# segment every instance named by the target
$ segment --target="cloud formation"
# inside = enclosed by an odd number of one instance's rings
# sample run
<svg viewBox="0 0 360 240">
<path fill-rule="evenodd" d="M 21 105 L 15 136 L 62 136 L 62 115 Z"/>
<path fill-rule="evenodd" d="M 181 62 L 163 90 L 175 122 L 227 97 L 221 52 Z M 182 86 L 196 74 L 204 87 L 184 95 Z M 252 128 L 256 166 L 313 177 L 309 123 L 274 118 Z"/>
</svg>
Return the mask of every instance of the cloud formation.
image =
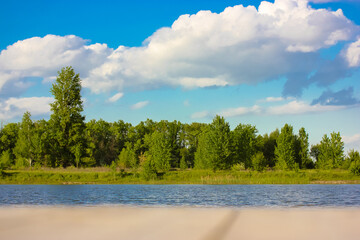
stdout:
<svg viewBox="0 0 360 240">
<path fill-rule="evenodd" d="M 342 136 L 343 142 L 344 140 L 345 145 L 348 150 L 353 149 L 359 151 L 360 151 L 360 135 L 359 133 L 351 136 Z"/>
<path fill-rule="evenodd" d="M 121 93 L 116 93 L 116 94 L 109 98 L 108 97 L 108 102 L 111 102 L 112 103 L 117 101 L 124 96 L 124 94 L 120 92 Z"/>
<path fill-rule="evenodd" d="M 157 88 L 164 86 L 190 88 L 247 84 L 253 84 L 285 76 L 288 80 L 284 90 L 284 95 L 300 95 L 302 89 L 311 83 L 322 81 L 325 86 L 328 81 L 317 77 L 308 81 L 307 77 L 322 61 L 317 51 L 334 45 L 341 41 L 354 40 L 355 35 L 359 32 L 357 27 L 343 15 L 341 10 L 333 11 L 322 9 L 312 9 L 305 0 L 276 0 L 275 3 L 262 2 L 257 10 L 254 6 L 244 7 L 240 5 L 227 8 L 219 14 L 208 11 L 201 11 L 193 15 L 182 15 L 169 27 L 161 28 L 148 38 L 141 47 L 132 47 L 120 46 L 115 50 L 108 48 L 106 44 L 91 44 L 79 37 L 71 35 L 62 37 L 60 36 L 48 35 L 42 38 L 36 37 L 17 42 L 1 52 L 0 57 L 0 94 L 8 83 L 26 83 L 25 77 L 36 76 L 51 80 L 62 66 L 72 65 L 83 79 L 83 86 L 96 93 L 117 91 L 122 92 L 128 89 L 140 90 Z M 348 48 L 346 57 L 340 56 L 339 60 L 351 66 L 359 66 L 358 47 L 355 43 Z M 323 68 L 327 68 L 327 64 L 323 64 Z"/>
<path fill-rule="evenodd" d="M 281 105 L 266 107 L 256 105 L 249 107 L 245 107 L 231 108 L 218 111 L 215 112 L 205 111 L 193 113 L 191 117 L 194 119 L 209 118 L 213 118 L 216 114 L 227 118 L 232 117 L 237 117 L 247 115 L 254 115 L 252 114 L 261 115 L 279 115 L 277 116 L 286 115 L 291 115 L 314 114 L 324 112 L 335 111 L 345 109 L 349 107 L 345 105 L 321 105 L 320 103 L 314 104 L 310 104 L 304 101 L 293 100 L 287 103 Z"/>
<path fill-rule="evenodd" d="M 143 101 L 139 102 L 135 104 L 134 103 L 131 107 L 131 109 L 135 110 L 143 108 L 149 104 L 149 101 Z"/>
<path fill-rule="evenodd" d="M 10 98 L 4 102 L 0 102 L 0 120 L 8 120 L 23 115 L 23 113 L 27 111 L 31 112 L 32 115 L 40 115 L 49 114 L 50 112 L 50 105 L 48 105 L 54 101 L 55 100 L 51 97 L 29 97 L 27 98 Z"/>
<path fill-rule="evenodd" d="M 329 90 L 324 92 L 319 98 L 313 100 L 312 105 L 320 104 L 323 105 L 329 105 L 342 106 L 359 104 L 360 102 L 360 101 L 353 96 L 354 94 L 354 90 L 351 86 L 350 88 L 341 90 L 336 92 L 333 92 Z"/>
</svg>

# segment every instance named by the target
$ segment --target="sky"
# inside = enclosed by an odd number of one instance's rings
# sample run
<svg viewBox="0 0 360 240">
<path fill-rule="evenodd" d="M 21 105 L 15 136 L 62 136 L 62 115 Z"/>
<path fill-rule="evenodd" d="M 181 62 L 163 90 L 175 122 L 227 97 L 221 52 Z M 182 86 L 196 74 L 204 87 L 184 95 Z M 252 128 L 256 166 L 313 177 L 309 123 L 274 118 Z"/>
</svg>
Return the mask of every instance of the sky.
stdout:
<svg viewBox="0 0 360 240">
<path fill-rule="evenodd" d="M 59 70 L 66 66 L 72 66 L 82 79 L 85 120 L 102 119 L 111 122 L 121 119 L 134 125 L 149 118 L 155 120 L 178 120 L 184 123 L 199 122 L 210 123 L 215 115 L 224 116 L 233 130 L 239 123 L 255 125 L 261 134 L 269 133 L 287 123 L 293 126 L 295 134 L 302 126 L 308 131 L 311 144 L 317 144 L 325 133 L 340 132 L 345 143 L 345 150 L 354 149 L 360 150 L 360 6 L 360 0 L 278 0 L 274 1 L 240 0 L 184 0 L 180 1 L 148 0 L 118 1 L 73 0 L 53 1 L 43 0 L 25 1 L 0 0 L 0 121 L 5 122 L 19 122 L 25 111 L 30 111 L 33 119 L 48 119 L 51 113 L 49 105 L 53 100 L 50 90 Z"/>
</svg>

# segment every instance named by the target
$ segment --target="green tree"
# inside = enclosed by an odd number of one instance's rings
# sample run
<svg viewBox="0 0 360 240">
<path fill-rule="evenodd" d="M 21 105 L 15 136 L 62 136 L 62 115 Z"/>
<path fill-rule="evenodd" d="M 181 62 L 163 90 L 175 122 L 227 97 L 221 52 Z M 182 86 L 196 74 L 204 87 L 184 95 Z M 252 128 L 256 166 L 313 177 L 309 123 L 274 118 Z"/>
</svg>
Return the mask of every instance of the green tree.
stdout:
<svg viewBox="0 0 360 240">
<path fill-rule="evenodd" d="M 78 73 L 77 75 L 72 67 L 65 67 L 59 72 L 56 80 L 51 89 L 51 93 L 53 94 L 55 101 L 50 104 L 52 112 L 50 119 L 51 128 L 53 132 L 52 137 L 54 139 L 53 152 L 55 158 L 58 164 L 64 166 L 64 167 L 75 164 L 75 158 L 76 146 L 80 143 L 84 145 L 85 141 L 84 134 L 85 124 L 84 122 L 85 118 L 81 113 L 83 110 L 83 103 L 81 97 L 81 81 Z"/>
<path fill-rule="evenodd" d="M 7 151 L 3 151 L 0 156 L 0 168 L 1 170 L 4 169 L 11 167 L 11 166 L 13 163 L 11 156 L 10 150 L 5 150 Z"/>
<path fill-rule="evenodd" d="M 194 168 L 199 169 L 208 169 L 211 167 L 209 159 L 209 146 L 208 141 L 209 127 L 204 127 L 202 133 L 201 132 L 197 138 L 198 138 L 198 142 L 196 151 L 194 155 Z"/>
<path fill-rule="evenodd" d="M 143 158 L 144 156 L 145 158 L 143 162 L 143 168 L 141 174 L 144 179 L 148 181 L 149 180 L 158 178 L 157 177 L 157 170 L 156 165 L 152 158 L 146 154 L 143 154 Z"/>
<path fill-rule="evenodd" d="M 296 168 L 295 163 L 295 153 L 294 142 L 293 127 L 287 124 L 285 124 L 283 128 L 282 128 L 279 136 L 277 139 L 277 145 L 275 149 L 276 163 L 276 167 L 283 170 L 288 169 L 294 169 Z"/>
<path fill-rule="evenodd" d="M 209 126 L 209 131 L 207 135 L 206 147 L 207 149 L 210 168 L 215 171 L 218 170 L 230 169 L 231 165 L 233 164 L 232 143 L 230 128 L 229 123 L 224 121 L 226 120 L 223 117 L 217 116 L 213 120 L 213 122 Z"/>
<path fill-rule="evenodd" d="M 309 141 L 308 139 L 309 137 L 305 130 L 305 128 L 301 128 L 300 130 L 299 128 L 299 133 L 297 137 L 296 138 L 296 143 L 297 147 L 296 157 L 297 161 L 296 161 L 299 165 L 300 168 L 313 168 L 313 163 L 310 158 L 309 153 Z"/>
<path fill-rule="evenodd" d="M 157 172 L 158 171 L 168 171 L 170 168 L 171 154 L 170 143 L 166 136 L 164 132 L 154 131 L 151 135 L 147 135 L 146 140 L 145 140 L 149 146 L 149 150 L 148 153 L 150 157 L 155 164 Z"/>
<path fill-rule="evenodd" d="M 245 164 L 245 168 L 247 169 L 252 167 L 252 163 L 251 159 L 252 157 L 257 151 L 259 147 L 259 144 L 257 136 L 257 131 L 256 127 L 248 124 L 244 125 L 245 124 L 240 124 L 234 129 L 233 134 L 233 139 L 235 155 L 235 163 L 243 163 Z"/>
<path fill-rule="evenodd" d="M 19 128 L 17 141 L 14 149 L 14 153 L 16 157 L 19 161 L 24 160 L 28 161 L 28 165 L 31 167 L 35 158 L 35 148 L 34 144 L 35 132 L 35 128 L 33 123 L 31 119 L 31 115 L 29 112 L 25 112 L 23 116 L 22 121 Z"/>
<path fill-rule="evenodd" d="M 349 168 L 350 172 L 354 174 L 355 175 L 360 175 L 360 156 L 359 152 L 352 149 L 353 150 L 350 150 L 348 154 L 347 161 L 350 162 L 350 166 Z"/>
<path fill-rule="evenodd" d="M 322 139 L 319 146 L 319 151 L 318 160 L 316 163 L 317 168 L 324 169 L 331 169 L 339 167 L 342 163 L 344 159 L 344 144 L 340 135 L 340 133 L 336 133 L 335 132 L 331 133 L 331 138 L 330 138 L 325 134 Z"/>
<path fill-rule="evenodd" d="M 268 166 L 270 167 L 274 167 L 275 165 L 276 158 L 275 155 L 275 149 L 277 145 L 277 140 L 280 134 L 278 129 L 276 129 L 276 130 L 272 132 L 268 135 L 269 134 L 265 134 L 262 139 L 263 143 L 262 144 L 262 151 L 266 160 Z"/>
<path fill-rule="evenodd" d="M 138 159 L 133 148 L 132 149 L 131 143 L 126 143 L 126 147 L 122 149 L 122 150 L 119 155 L 118 159 L 119 165 L 122 168 L 131 168 L 135 169 L 138 167 L 139 163 Z"/>
<path fill-rule="evenodd" d="M 13 152 L 16 145 L 17 139 L 18 138 L 19 124 L 17 123 L 7 123 L 3 128 L 0 133 L 0 154 L 7 151 L 9 155 L 10 163 L 10 165 L 13 165 L 15 156 L 14 157 L 14 152 Z"/>
<path fill-rule="evenodd" d="M 264 170 L 266 166 L 266 160 L 262 152 L 257 152 L 259 153 L 254 154 L 251 158 L 253 169 L 260 172 Z"/>
</svg>

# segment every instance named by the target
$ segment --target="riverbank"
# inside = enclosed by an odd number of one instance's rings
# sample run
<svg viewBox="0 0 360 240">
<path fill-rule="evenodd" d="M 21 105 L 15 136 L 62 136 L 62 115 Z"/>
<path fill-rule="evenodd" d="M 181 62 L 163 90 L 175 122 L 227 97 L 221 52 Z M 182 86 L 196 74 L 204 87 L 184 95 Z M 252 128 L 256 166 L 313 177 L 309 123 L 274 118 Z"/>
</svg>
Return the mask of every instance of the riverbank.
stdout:
<svg viewBox="0 0 360 240">
<path fill-rule="evenodd" d="M 43 240 L 52 239 L 60 240 L 65 239 L 91 240 L 100 239 L 122 239 L 133 240 L 144 239 L 201 240 L 266 239 L 288 240 L 307 239 L 327 240 L 332 239 L 357 239 L 358 235 L 357 227 L 360 220 L 360 209 L 356 208 L 344 209 L 319 209 L 313 208 L 293 209 L 230 209 L 208 208 L 160 208 L 90 207 L 86 208 L 64 207 L 57 207 L 53 208 L 43 207 L 32 208 L 28 207 L 14 208 L 0 208 L 0 234 L 2 239 L 12 240 L 29 239 Z"/>
<path fill-rule="evenodd" d="M 356 176 L 344 170 L 301 170 L 297 172 L 293 171 L 266 171 L 262 172 L 250 171 L 218 171 L 216 172 L 204 170 L 176 170 L 167 172 L 159 175 L 156 179 L 148 180 L 143 179 L 140 172 L 136 172 L 118 171 L 114 172 L 107 168 L 94 168 L 82 169 L 71 168 L 67 169 L 38 169 L 16 170 L 4 170 L 0 176 L 0 184 L 360 184 L 360 176 Z"/>
</svg>

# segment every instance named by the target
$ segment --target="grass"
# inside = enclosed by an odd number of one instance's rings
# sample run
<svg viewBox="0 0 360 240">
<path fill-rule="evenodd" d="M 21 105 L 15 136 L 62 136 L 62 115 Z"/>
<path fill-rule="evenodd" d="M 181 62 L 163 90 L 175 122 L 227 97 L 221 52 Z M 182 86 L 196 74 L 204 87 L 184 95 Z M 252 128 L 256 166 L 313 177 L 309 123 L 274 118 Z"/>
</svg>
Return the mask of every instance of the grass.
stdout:
<svg viewBox="0 0 360 240">
<path fill-rule="evenodd" d="M 96 168 L 78 169 L 74 168 L 62 169 L 59 168 L 55 169 L 45 168 L 43 169 L 7 170 L 0 173 L 0 184 L 360 184 L 360 176 L 355 176 L 345 170 L 301 170 L 297 172 L 291 171 L 266 171 L 262 172 L 248 171 L 219 171 L 215 172 L 206 170 L 178 170 L 170 171 L 158 176 L 157 179 L 147 181 L 142 178 L 140 172 L 122 171 L 113 172 L 108 168 Z"/>
</svg>

